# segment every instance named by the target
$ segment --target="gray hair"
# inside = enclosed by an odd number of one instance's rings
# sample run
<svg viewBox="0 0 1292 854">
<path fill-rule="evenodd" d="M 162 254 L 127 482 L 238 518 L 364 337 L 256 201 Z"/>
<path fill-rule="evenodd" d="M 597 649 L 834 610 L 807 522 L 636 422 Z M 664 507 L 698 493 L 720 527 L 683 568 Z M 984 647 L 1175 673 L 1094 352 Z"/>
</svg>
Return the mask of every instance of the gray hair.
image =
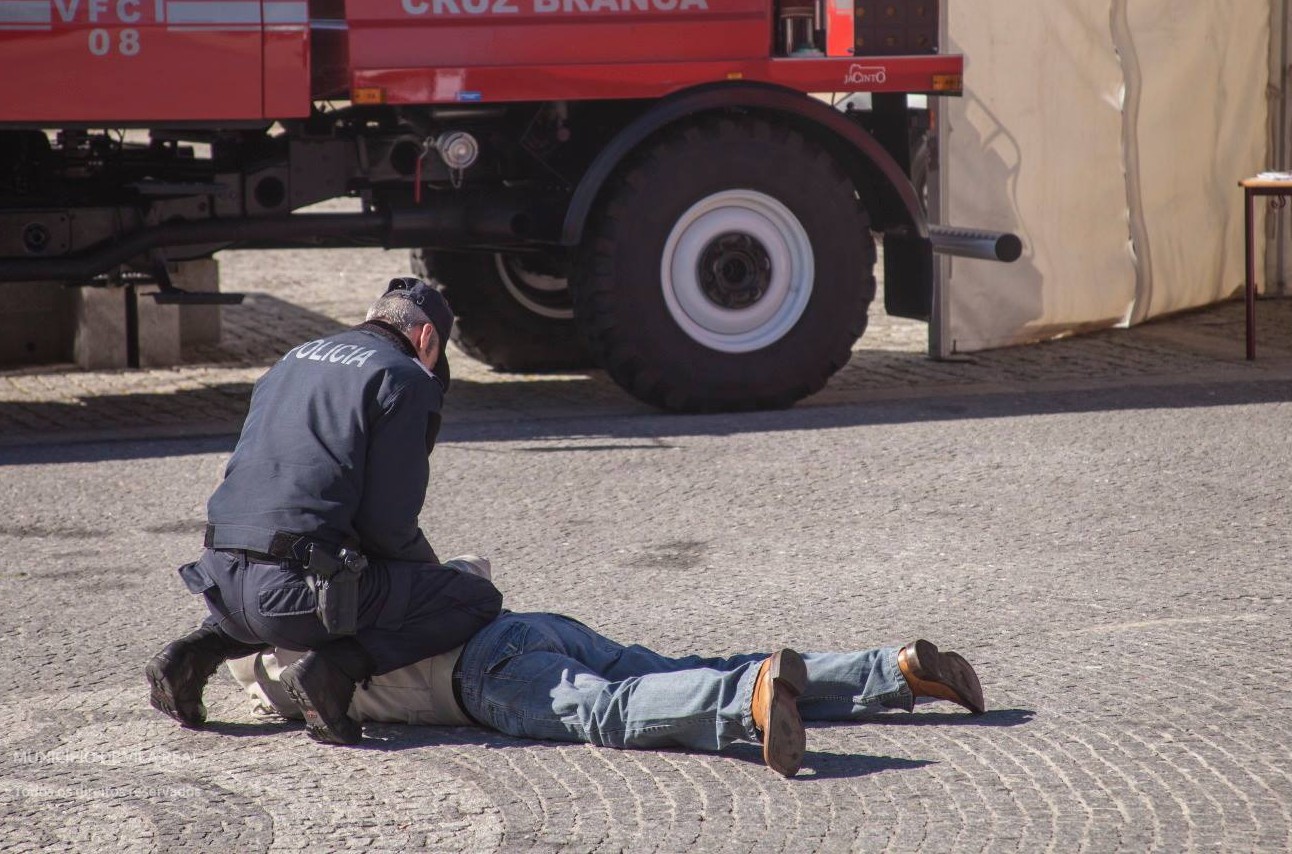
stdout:
<svg viewBox="0 0 1292 854">
<path fill-rule="evenodd" d="M 414 328 L 431 323 L 430 319 L 420 307 L 407 298 L 396 293 L 384 295 L 374 302 L 369 309 L 365 318 L 366 322 L 377 319 L 387 322 L 406 334 L 410 334 Z"/>
</svg>

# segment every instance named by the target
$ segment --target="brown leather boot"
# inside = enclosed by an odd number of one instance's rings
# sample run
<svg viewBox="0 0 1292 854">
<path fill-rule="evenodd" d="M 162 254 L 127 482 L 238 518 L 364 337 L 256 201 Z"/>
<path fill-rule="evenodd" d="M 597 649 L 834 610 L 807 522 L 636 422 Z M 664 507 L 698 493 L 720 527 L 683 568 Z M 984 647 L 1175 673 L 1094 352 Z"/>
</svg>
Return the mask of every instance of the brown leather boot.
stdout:
<svg viewBox="0 0 1292 854">
<path fill-rule="evenodd" d="M 793 777 L 800 768 L 806 747 L 806 736 L 797 705 L 797 698 L 806 687 L 807 677 L 806 667 L 800 655 L 792 649 L 783 649 L 761 663 L 756 679 L 751 702 L 751 714 L 762 738 L 764 760 L 771 769 L 787 777 Z"/>
<path fill-rule="evenodd" d="M 898 656 L 899 667 L 915 697 L 931 697 L 953 702 L 978 715 L 985 713 L 985 705 L 979 680 L 972 666 L 961 656 L 954 652 L 940 652 L 937 646 L 926 640 L 921 639 L 902 648 Z"/>
</svg>

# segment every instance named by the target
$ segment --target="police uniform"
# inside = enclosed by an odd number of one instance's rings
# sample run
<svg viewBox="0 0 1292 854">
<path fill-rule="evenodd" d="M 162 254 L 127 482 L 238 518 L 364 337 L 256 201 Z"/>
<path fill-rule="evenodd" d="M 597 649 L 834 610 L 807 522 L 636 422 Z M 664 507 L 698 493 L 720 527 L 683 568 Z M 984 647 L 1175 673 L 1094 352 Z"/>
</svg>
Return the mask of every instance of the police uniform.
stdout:
<svg viewBox="0 0 1292 854">
<path fill-rule="evenodd" d="M 316 583 L 304 570 L 309 548 L 353 548 L 366 556 L 369 565 L 359 578 L 356 640 L 371 659 L 371 673 L 383 673 L 455 647 L 499 613 L 501 596 L 489 581 L 441 565 L 417 523 L 430 480 L 428 458 L 439 428 L 445 381 L 423 367 L 405 336 L 380 320 L 293 348 L 256 383 L 244 428 L 221 483 L 208 503 L 207 549 L 200 560 L 179 569 L 187 588 L 206 597 L 213 624 L 235 641 L 304 650 L 324 646 L 332 638 L 316 614 Z"/>
<path fill-rule="evenodd" d="M 151 705 L 191 728 L 205 725 L 204 685 L 221 662 L 275 646 L 308 653 L 282 673 L 282 684 L 303 711 L 310 736 L 322 741 L 350 745 L 362 739 L 361 725 L 346 713 L 357 683 L 456 648 L 499 614 L 502 597 L 489 580 L 440 563 L 417 523 L 429 483 L 428 457 L 435 443 L 449 374 L 444 350 L 453 321 L 451 309 L 437 290 L 415 278 L 392 280 L 386 296 L 415 303 L 436 330 L 440 348 L 434 370 L 427 370 L 407 335 L 381 319 L 293 348 L 257 382 L 241 435 L 221 483 L 209 501 L 204 554 L 178 571 L 189 590 L 204 596 L 210 615 L 200 628 L 168 644 L 145 666 Z M 412 327 L 420 347 L 430 340 L 423 326 Z"/>
</svg>

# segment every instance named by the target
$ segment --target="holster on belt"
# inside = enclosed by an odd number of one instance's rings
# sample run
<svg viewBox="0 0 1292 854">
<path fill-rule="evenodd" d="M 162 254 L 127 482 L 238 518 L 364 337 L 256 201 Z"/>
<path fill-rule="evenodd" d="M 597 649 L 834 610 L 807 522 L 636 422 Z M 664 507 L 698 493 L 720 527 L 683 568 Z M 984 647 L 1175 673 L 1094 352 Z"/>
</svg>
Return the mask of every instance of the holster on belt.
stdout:
<svg viewBox="0 0 1292 854">
<path fill-rule="evenodd" d="M 361 553 L 343 547 L 335 554 L 317 544 L 310 544 L 305 569 L 311 579 L 316 595 L 316 613 L 329 633 L 335 635 L 352 635 L 356 633 L 359 602 L 359 580 L 369 563 Z"/>
</svg>

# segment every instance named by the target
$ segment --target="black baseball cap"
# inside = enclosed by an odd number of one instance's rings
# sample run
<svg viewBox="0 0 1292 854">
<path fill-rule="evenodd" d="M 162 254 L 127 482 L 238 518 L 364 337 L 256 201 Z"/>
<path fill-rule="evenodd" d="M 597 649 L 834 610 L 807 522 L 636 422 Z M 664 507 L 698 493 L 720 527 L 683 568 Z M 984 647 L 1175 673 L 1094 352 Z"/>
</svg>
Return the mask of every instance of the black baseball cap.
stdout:
<svg viewBox="0 0 1292 854">
<path fill-rule="evenodd" d="M 398 277 L 391 280 L 384 296 L 394 296 L 407 299 L 419 307 L 426 315 L 437 332 L 440 344 L 440 349 L 433 373 L 442 380 L 446 390 L 450 379 L 450 374 L 446 352 L 447 345 L 454 321 L 454 315 L 447 301 L 435 287 L 416 277 Z"/>
</svg>

